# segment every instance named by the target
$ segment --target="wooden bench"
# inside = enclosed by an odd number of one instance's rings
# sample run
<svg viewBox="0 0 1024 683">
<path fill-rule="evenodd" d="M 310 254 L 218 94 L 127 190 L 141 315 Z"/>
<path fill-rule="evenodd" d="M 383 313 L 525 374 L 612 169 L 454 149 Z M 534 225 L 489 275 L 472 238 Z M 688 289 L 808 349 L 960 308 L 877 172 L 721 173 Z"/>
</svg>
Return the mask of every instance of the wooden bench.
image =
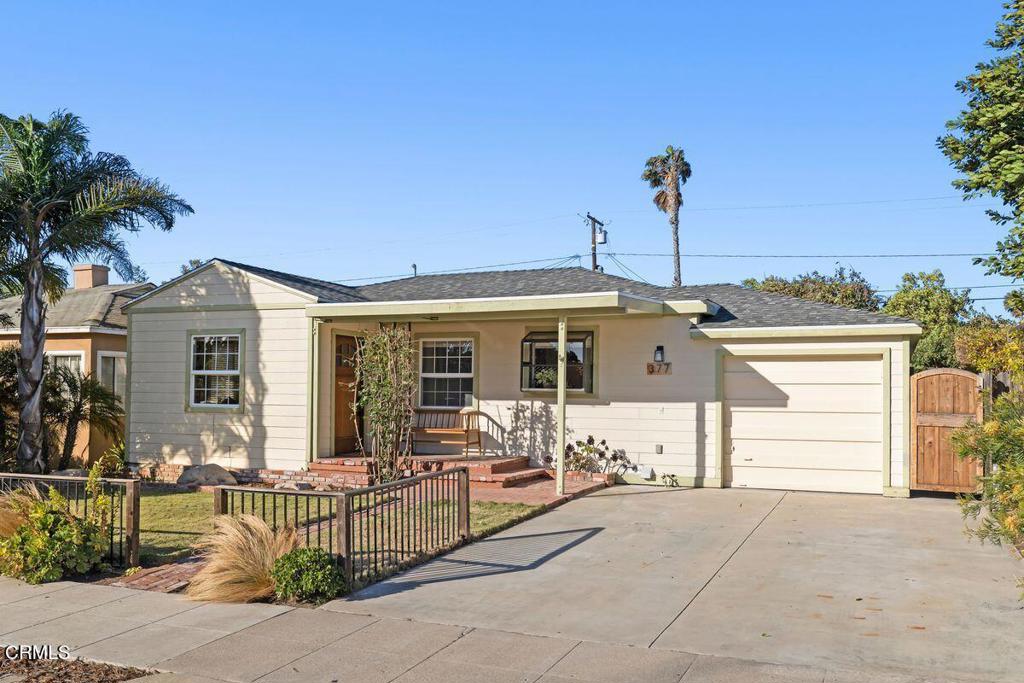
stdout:
<svg viewBox="0 0 1024 683">
<path fill-rule="evenodd" d="M 412 451 L 415 455 L 417 443 L 430 443 L 462 445 L 467 456 L 471 445 L 476 445 L 479 455 L 483 456 L 481 434 L 479 424 L 479 411 L 469 410 L 417 409 L 414 415 L 414 423 L 412 431 Z"/>
</svg>

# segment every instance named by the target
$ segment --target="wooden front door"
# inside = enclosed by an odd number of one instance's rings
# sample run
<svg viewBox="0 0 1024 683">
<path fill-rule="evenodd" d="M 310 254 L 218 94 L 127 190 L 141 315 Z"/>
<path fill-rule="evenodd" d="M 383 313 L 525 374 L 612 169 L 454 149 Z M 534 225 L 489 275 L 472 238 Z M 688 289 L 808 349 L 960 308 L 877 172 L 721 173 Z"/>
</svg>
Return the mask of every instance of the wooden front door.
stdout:
<svg viewBox="0 0 1024 683">
<path fill-rule="evenodd" d="M 336 455 L 354 453 L 358 448 L 356 417 L 353 410 L 355 371 L 354 363 L 356 348 L 356 339 L 351 336 L 336 336 L 335 340 L 334 367 L 334 451 Z"/>
<path fill-rule="evenodd" d="M 973 459 L 960 459 L 950 445 L 950 432 L 972 420 L 981 422 L 983 418 L 983 406 L 980 377 L 967 371 L 954 369 L 932 369 L 911 376 L 911 489 L 956 492 L 970 492 L 975 490 L 977 477 L 982 471 L 981 463 Z"/>
</svg>

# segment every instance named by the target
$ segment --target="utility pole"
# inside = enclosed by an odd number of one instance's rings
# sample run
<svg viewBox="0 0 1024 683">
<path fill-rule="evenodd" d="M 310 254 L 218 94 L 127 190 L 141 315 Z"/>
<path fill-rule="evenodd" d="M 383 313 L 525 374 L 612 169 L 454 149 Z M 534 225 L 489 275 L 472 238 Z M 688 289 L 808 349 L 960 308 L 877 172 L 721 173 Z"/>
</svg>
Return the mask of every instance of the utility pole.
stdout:
<svg viewBox="0 0 1024 683">
<path fill-rule="evenodd" d="M 598 227 L 602 228 L 601 233 L 601 243 L 604 244 L 606 240 L 603 229 L 605 224 L 593 216 L 588 212 L 585 219 L 590 222 L 591 230 L 592 271 L 598 271 L 597 255 L 598 233 Z"/>
</svg>

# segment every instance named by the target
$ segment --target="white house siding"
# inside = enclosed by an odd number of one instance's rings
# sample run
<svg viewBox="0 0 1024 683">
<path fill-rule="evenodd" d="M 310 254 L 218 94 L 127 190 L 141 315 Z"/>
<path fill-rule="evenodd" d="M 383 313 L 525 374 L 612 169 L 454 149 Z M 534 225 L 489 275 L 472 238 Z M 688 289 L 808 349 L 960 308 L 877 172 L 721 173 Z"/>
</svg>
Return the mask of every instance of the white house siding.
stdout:
<svg viewBox="0 0 1024 683">
<path fill-rule="evenodd" d="M 569 396 L 567 411 L 568 440 L 582 439 L 591 434 L 617 449 L 623 449 L 632 461 L 652 466 L 656 472 L 674 474 L 681 478 L 716 478 L 714 455 L 715 395 L 714 354 L 710 346 L 690 341 L 688 318 L 675 317 L 609 318 L 600 320 L 570 319 L 570 329 L 593 329 L 596 333 L 596 397 Z M 517 322 L 447 323 L 413 324 L 413 334 L 442 333 L 456 338 L 462 334 L 479 334 L 475 361 L 478 366 L 477 394 L 480 409 L 487 417 L 487 452 L 530 456 L 537 462 L 555 451 L 555 393 L 523 393 L 520 389 L 520 342 L 528 331 L 542 329 L 555 330 L 554 319 Z M 321 332 L 319 455 L 331 454 L 331 386 L 330 340 L 334 331 L 354 330 L 356 326 L 324 325 Z M 671 376 L 648 376 L 645 371 L 657 345 L 665 346 L 666 360 L 673 362 Z"/>
<path fill-rule="evenodd" d="M 197 464 L 216 462 L 225 466 L 297 469 L 306 464 L 307 405 L 308 323 L 304 315 L 305 298 L 227 269 L 213 268 L 130 308 L 130 381 L 128 443 L 130 461 L 141 463 Z M 245 330 L 244 389 L 242 414 L 186 410 L 188 330 L 239 329 Z M 195 307 L 214 305 L 233 309 L 167 311 L 172 306 Z"/>
<path fill-rule="evenodd" d="M 904 486 L 904 372 L 902 339 L 853 337 L 828 340 L 815 338 L 802 341 L 722 342 L 689 338 L 690 321 L 683 316 L 612 318 L 598 320 L 570 319 L 570 329 L 595 329 L 597 350 L 596 397 L 569 396 L 567 423 L 570 441 L 592 435 L 624 450 L 633 462 L 651 466 L 657 475 L 674 474 L 682 484 L 694 479 L 715 485 L 722 475 L 716 461 L 716 352 L 720 349 L 812 352 L 821 349 L 890 349 L 891 377 L 891 462 L 893 487 Z M 520 341 L 529 330 L 556 328 L 553 319 L 517 322 L 464 322 L 413 324 L 413 334 L 478 335 L 475 361 L 478 367 L 476 392 L 480 409 L 488 418 L 487 452 L 530 455 L 535 461 L 554 452 L 554 396 L 520 392 Z M 324 324 L 320 334 L 320 406 L 318 452 L 321 457 L 331 455 L 331 371 L 331 340 L 334 333 L 357 332 L 366 325 Z M 666 360 L 672 363 L 672 375 L 647 376 L 646 365 L 658 344 L 665 347 Z M 434 448 L 438 452 L 451 452 L 447 447 Z"/>
</svg>

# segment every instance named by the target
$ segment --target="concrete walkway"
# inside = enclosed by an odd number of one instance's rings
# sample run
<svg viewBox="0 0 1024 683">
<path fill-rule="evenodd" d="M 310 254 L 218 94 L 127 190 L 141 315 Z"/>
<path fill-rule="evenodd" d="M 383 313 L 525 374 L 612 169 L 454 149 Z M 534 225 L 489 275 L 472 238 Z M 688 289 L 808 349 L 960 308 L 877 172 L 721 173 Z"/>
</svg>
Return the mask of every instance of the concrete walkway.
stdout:
<svg viewBox="0 0 1024 683">
<path fill-rule="evenodd" d="M 1002 551 L 966 543 L 953 501 L 930 499 L 904 501 L 867 497 L 744 491 L 670 491 L 620 487 L 587 497 L 318 610 L 265 605 L 196 604 L 180 596 L 65 582 L 36 587 L 0 578 L 0 643 L 70 645 L 75 655 L 94 660 L 173 672 L 150 677 L 151 681 L 489 681 L 834 681 L 1018 681 L 1024 645 L 1024 611 L 1020 610 L 1012 575 L 1022 568 Z"/>
</svg>

